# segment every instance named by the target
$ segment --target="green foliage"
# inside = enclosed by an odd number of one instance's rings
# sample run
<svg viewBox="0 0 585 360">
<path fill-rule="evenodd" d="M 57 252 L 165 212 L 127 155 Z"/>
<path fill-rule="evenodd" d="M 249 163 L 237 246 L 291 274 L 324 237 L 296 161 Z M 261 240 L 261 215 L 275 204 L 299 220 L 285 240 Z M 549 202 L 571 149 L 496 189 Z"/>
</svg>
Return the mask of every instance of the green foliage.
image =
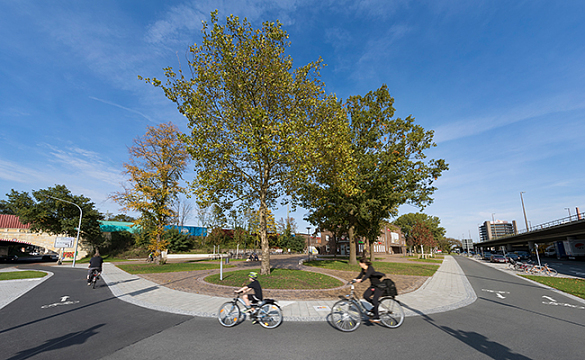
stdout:
<svg viewBox="0 0 585 360">
<path fill-rule="evenodd" d="M 344 232 L 350 234 L 350 262 L 356 263 L 352 232 L 367 239 L 371 244 L 380 234 L 382 223 L 392 215 L 396 214 L 398 206 L 407 203 L 413 204 L 423 207 L 432 202 L 431 196 L 436 189 L 432 183 L 448 168 L 444 160 L 426 160 L 425 151 L 434 146 L 432 131 L 427 131 L 414 123 L 414 119 L 410 116 L 404 119 L 394 117 L 394 99 L 389 95 L 388 88 L 384 85 L 377 90 L 363 96 L 351 96 L 345 105 L 349 121 L 350 142 L 352 161 L 346 162 L 346 173 L 355 174 L 353 178 L 353 188 L 348 193 L 338 180 L 338 176 L 333 176 L 329 173 L 316 173 L 312 183 L 307 183 L 302 199 L 302 206 L 311 210 L 308 220 L 315 225 L 333 232 L 338 236 Z M 333 158 L 330 161 L 332 167 L 339 167 L 338 160 Z"/>
<path fill-rule="evenodd" d="M 438 248 L 442 250 L 444 254 L 444 252 L 446 252 L 450 254 L 455 248 L 461 248 L 463 243 L 459 240 L 452 238 L 442 238 L 437 240 L 436 239 Z"/>
<path fill-rule="evenodd" d="M 227 211 L 237 202 L 253 207 L 260 206 L 260 235 L 262 247 L 262 274 L 270 273 L 270 258 L 266 222 L 269 210 L 281 196 L 296 196 L 296 190 L 323 160 L 325 154 L 343 159 L 348 149 L 337 145 L 343 119 L 335 109 L 339 107 L 334 97 L 325 95 L 319 72 L 323 65 L 321 59 L 295 69 L 291 57 L 284 54 L 289 45 L 288 36 L 279 22 L 265 22 L 260 29 L 254 29 L 249 22 L 231 15 L 222 26 L 215 11 L 211 16 L 211 24 L 204 23 L 202 44 L 190 47 L 189 71 L 184 74 L 182 70 L 174 71 L 171 67 L 165 68 L 166 84 L 157 79 L 144 79 L 156 87 L 160 87 L 168 98 L 177 104 L 178 110 L 187 120 L 191 133 L 181 137 L 194 161 L 196 177 L 191 186 L 201 205 L 218 204 Z"/>
<path fill-rule="evenodd" d="M 166 124 L 161 124 L 156 127 L 148 127 L 145 136 L 134 140 L 134 146 L 129 148 L 130 162 L 125 164 L 125 172 L 129 177 L 129 186 L 123 191 L 115 194 L 111 197 L 125 208 L 123 210 L 134 210 L 140 212 L 141 216 L 137 223 L 145 229 L 144 235 L 149 237 L 149 249 L 155 252 L 155 256 L 159 256 L 161 251 L 167 249 L 168 242 L 163 239 L 164 228 L 177 216 L 172 208 L 180 193 L 184 191 L 179 182 L 187 163 L 188 155 L 184 147 L 178 139 L 179 133 L 178 128 L 170 122 Z"/>
<path fill-rule="evenodd" d="M 281 247 L 285 252 L 289 249 L 293 252 L 300 252 L 304 250 L 305 246 L 305 241 L 303 237 L 299 236 L 295 236 L 291 233 L 289 229 L 286 229 L 283 234 L 281 234 L 279 238 L 279 242 Z"/>
<path fill-rule="evenodd" d="M 137 236 L 127 231 L 120 231 L 111 233 L 106 237 L 104 242 L 99 250 L 103 254 L 108 254 L 113 255 L 122 253 L 131 249 L 136 246 L 137 240 Z"/>
<path fill-rule="evenodd" d="M 166 230 L 163 236 L 164 240 L 168 242 L 168 249 L 173 252 L 181 252 L 188 251 L 193 248 L 194 243 L 190 236 L 182 233 L 176 228 L 173 228 Z"/>
<path fill-rule="evenodd" d="M 439 241 L 443 239 L 446 230 L 440 226 L 440 220 L 438 217 L 432 216 L 422 213 L 409 213 L 399 217 L 399 218 L 394 221 L 395 225 L 399 226 L 402 232 L 405 236 L 407 240 L 412 239 L 412 231 L 417 223 L 424 224 L 427 229 L 431 232 L 432 236 L 435 241 Z"/>
<path fill-rule="evenodd" d="M 118 215 L 111 216 L 106 219 L 107 220 L 111 221 L 128 222 L 132 222 L 136 221 L 136 219 L 126 214 L 116 214 Z"/>
<path fill-rule="evenodd" d="M 103 215 L 99 213 L 90 199 L 81 195 L 77 196 L 72 194 L 65 185 L 56 185 L 52 187 L 32 192 L 33 198 L 26 192 L 19 193 L 13 190 L 8 195 L 7 206 L 14 211 L 22 223 L 30 223 L 32 232 L 45 232 L 55 235 L 65 235 L 76 238 L 80 215 L 82 216 L 80 239 L 93 248 L 98 248 L 102 246 L 105 240 L 102 236 L 98 222 L 103 219 Z"/>
</svg>

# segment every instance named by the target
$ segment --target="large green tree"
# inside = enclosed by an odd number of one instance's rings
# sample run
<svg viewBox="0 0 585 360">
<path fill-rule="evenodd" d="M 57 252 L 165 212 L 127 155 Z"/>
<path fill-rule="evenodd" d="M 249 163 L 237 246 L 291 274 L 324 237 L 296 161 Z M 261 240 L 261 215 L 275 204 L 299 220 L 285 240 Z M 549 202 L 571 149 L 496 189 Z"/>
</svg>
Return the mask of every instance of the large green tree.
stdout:
<svg viewBox="0 0 585 360">
<path fill-rule="evenodd" d="M 191 133 L 182 137 L 195 163 L 195 178 L 191 185 L 202 206 L 217 202 L 226 210 L 239 203 L 260 210 L 260 234 L 262 249 L 261 274 L 270 274 L 270 256 L 266 221 L 269 208 L 273 208 L 282 196 L 295 196 L 296 190 L 323 160 L 324 155 L 343 158 L 348 149 L 336 144 L 344 127 L 337 100 L 325 94 L 323 84 L 320 80 L 321 60 L 294 69 L 292 57 L 284 54 L 289 45 L 288 36 L 279 22 L 266 22 L 257 30 L 249 22 L 232 15 L 222 25 L 214 11 L 209 24 L 204 22 L 202 44 L 191 46 L 187 72 L 165 68 L 166 82 L 155 79 L 144 79 L 163 90 L 166 96 L 177 104 L 179 112 L 186 117 Z"/>
<path fill-rule="evenodd" d="M 45 189 L 32 191 L 32 197 L 26 192 L 19 192 L 12 190 L 7 196 L 6 204 L 13 214 L 18 216 L 22 223 L 30 223 L 32 232 L 44 232 L 54 235 L 65 235 L 76 238 L 80 217 L 81 219 L 80 240 L 94 248 L 99 248 L 104 242 L 100 229 L 100 220 L 103 220 L 103 215 L 96 209 L 93 202 L 82 195 L 73 195 L 65 185 L 56 185 Z"/>
<path fill-rule="evenodd" d="M 393 223 L 400 227 L 401 231 L 404 235 L 407 240 L 412 236 L 412 230 L 417 223 L 421 223 L 425 225 L 430 231 L 435 241 L 441 241 L 444 237 L 446 230 L 440 226 L 440 219 L 435 216 L 431 216 L 420 212 L 418 213 L 411 213 L 405 214 L 397 218 Z"/>
<path fill-rule="evenodd" d="M 185 190 L 179 185 L 182 175 L 187 163 L 188 155 L 183 145 L 178 138 L 179 132 L 177 127 L 171 123 L 164 123 L 154 127 L 148 127 L 145 135 L 134 140 L 134 145 L 129 148 L 130 162 L 124 164 L 125 172 L 129 177 L 128 184 L 122 192 L 118 192 L 112 196 L 115 201 L 122 205 L 124 210 L 131 210 L 138 211 L 141 215 L 137 222 L 149 238 L 149 248 L 160 258 L 161 251 L 167 249 L 169 242 L 163 236 L 165 226 L 170 224 L 176 216 L 174 208 L 179 196 Z"/>
<path fill-rule="evenodd" d="M 336 232 L 347 231 L 350 239 L 350 264 L 356 264 L 355 235 L 361 236 L 371 243 L 377 239 L 381 232 L 381 226 L 391 215 L 396 214 L 398 206 L 407 203 L 423 207 L 432 202 L 431 196 L 436 189 L 432 183 L 448 168 L 444 160 L 426 159 L 425 151 L 434 146 L 433 131 L 428 131 L 415 123 L 413 117 L 409 116 L 404 119 L 394 117 L 394 101 L 385 84 L 375 91 L 371 91 L 364 96 L 351 96 L 345 105 L 349 120 L 351 153 L 353 160 L 346 165 L 355 169 L 346 171 L 353 174 L 353 188 L 351 192 L 339 187 L 339 183 L 334 176 L 324 174 L 313 178 L 317 181 L 308 184 L 303 201 L 304 207 L 312 210 L 307 219 L 322 228 Z"/>
</svg>

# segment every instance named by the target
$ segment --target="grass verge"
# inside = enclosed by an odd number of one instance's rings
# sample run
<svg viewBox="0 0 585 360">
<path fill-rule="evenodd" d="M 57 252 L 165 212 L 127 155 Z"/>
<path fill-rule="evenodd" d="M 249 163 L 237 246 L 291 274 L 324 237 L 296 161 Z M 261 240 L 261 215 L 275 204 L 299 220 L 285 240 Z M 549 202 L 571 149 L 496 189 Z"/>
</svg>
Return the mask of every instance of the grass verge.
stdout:
<svg viewBox="0 0 585 360">
<path fill-rule="evenodd" d="M 388 276 L 393 274 L 396 275 L 431 276 L 435 273 L 439 266 L 434 264 L 399 263 L 389 262 L 374 262 L 373 265 L 376 270 L 384 273 Z M 323 260 L 307 262 L 303 262 L 304 265 L 334 270 L 351 271 L 358 273 L 362 269 L 357 265 L 350 265 L 348 260 L 341 260 Z"/>
<path fill-rule="evenodd" d="M 559 290 L 579 297 L 585 299 L 585 280 L 582 279 L 568 278 L 548 277 L 529 275 L 519 275 L 526 278 L 554 288 Z"/>
<path fill-rule="evenodd" d="M 0 272 L 0 281 L 3 280 L 29 279 L 32 278 L 41 278 L 47 275 L 45 272 L 35 271 L 13 271 L 9 272 Z"/>
<path fill-rule="evenodd" d="M 220 269 L 220 263 L 199 262 L 201 263 L 167 263 L 163 265 L 153 264 L 121 264 L 116 266 L 131 274 L 138 274 L 161 273 L 192 271 L 201 270 Z M 223 268 L 229 268 L 234 267 L 233 265 L 224 265 Z"/>
<path fill-rule="evenodd" d="M 407 259 L 410 261 L 417 262 L 434 263 L 440 264 L 444 261 L 443 260 L 433 259 L 417 259 L 413 258 L 411 259 Z"/>
<path fill-rule="evenodd" d="M 343 285 L 341 281 L 327 275 L 300 270 L 282 269 L 272 269 L 270 275 L 259 275 L 258 279 L 263 289 L 328 289 L 337 287 Z M 241 287 L 249 283 L 248 275 L 251 270 L 260 273 L 260 269 L 248 269 L 230 272 L 223 274 L 223 280 L 219 280 L 219 274 L 211 275 L 205 278 L 205 281 L 215 284 L 228 286 Z"/>
</svg>

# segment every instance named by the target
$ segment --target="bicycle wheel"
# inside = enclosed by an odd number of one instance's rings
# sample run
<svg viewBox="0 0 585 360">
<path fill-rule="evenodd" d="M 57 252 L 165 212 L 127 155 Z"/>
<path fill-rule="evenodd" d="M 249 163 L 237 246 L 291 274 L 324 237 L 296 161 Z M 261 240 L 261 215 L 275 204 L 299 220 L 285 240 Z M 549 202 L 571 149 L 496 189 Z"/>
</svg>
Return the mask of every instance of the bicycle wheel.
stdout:
<svg viewBox="0 0 585 360">
<path fill-rule="evenodd" d="M 225 302 L 220 308 L 218 312 L 218 319 L 221 325 L 227 327 L 231 327 L 235 325 L 240 321 L 241 317 L 241 312 L 239 306 L 234 302 Z"/>
<path fill-rule="evenodd" d="M 282 316 L 282 312 L 279 306 L 275 304 L 264 304 L 258 311 L 256 317 L 262 327 L 269 329 L 275 328 L 279 326 L 282 322 L 283 317 Z"/>
<path fill-rule="evenodd" d="M 361 323 L 362 315 L 358 305 L 351 301 L 347 300 L 340 300 L 334 304 L 332 310 L 330 314 L 333 325 L 337 328 L 342 331 L 348 332 L 353 331 L 358 328 Z"/>
<path fill-rule="evenodd" d="M 552 276 L 557 276 L 558 274 L 558 273 L 555 269 L 549 268 L 547 268 L 547 275 Z"/>
<path fill-rule="evenodd" d="M 391 298 L 387 297 L 382 299 L 379 304 L 378 309 L 381 322 L 387 327 L 391 328 L 395 328 L 399 327 L 403 323 L 405 315 L 403 310 L 401 306 L 398 302 Z"/>
</svg>

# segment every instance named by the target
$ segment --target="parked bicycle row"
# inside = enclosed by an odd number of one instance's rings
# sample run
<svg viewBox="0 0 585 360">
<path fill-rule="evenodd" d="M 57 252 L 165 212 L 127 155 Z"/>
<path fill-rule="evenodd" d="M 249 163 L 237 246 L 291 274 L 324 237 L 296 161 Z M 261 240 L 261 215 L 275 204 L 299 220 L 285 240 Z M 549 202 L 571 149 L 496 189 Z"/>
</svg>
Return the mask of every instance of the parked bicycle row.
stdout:
<svg viewBox="0 0 585 360">
<path fill-rule="evenodd" d="M 527 273 L 538 275 L 556 276 L 559 273 L 555 270 L 547 265 L 549 264 L 539 265 L 530 260 L 523 262 L 511 260 L 508 264 L 509 268 L 516 271 L 521 271 Z"/>
</svg>

